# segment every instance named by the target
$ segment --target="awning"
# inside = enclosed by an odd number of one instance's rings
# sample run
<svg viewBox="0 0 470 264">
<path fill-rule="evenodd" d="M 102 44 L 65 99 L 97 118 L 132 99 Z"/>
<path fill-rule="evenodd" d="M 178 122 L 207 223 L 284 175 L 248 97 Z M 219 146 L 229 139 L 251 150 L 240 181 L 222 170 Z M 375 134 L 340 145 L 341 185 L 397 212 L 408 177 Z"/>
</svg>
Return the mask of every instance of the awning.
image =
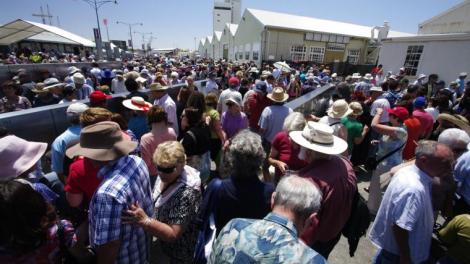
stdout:
<svg viewBox="0 0 470 264">
<path fill-rule="evenodd" d="M 58 43 L 71 44 L 89 47 L 95 47 L 95 43 L 87 39 L 57 27 L 34 22 L 19 19 L 12 22 L 0 26 L 0 45 L 9 45 L 24 40 L 30 40 L 34 41 Z"/>
</svg>

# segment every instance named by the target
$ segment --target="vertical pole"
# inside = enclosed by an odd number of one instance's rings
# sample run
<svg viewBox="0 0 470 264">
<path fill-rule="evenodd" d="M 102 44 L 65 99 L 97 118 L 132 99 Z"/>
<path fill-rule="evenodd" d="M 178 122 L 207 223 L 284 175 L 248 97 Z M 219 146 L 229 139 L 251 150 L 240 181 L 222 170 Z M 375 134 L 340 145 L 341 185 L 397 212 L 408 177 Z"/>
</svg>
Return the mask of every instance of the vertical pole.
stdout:
<svg viewBox="0 0 470 264">
<path fill-rule="evenodd" d="M 99 18 L 98 13 L 98 8 L 96 0 L 94 0 L 94 5 L 96 17 L 97 22 L 98 32 L 99 38 L 96 44 L 97 52 L 97 60 L 101 59 L 102 55 L 102 47 L 101 34 Z"/>
<path fill-rule="evenodd" d="M 106 25 L 107 41 L 110 43 L 109 33 L 108 29 L 108 25 Z"/>
<path fill-rule="evenodd" d="M 133 55 L 134 53 L 134 46 L 132 35 L 131 24 L 127 24 L 129 25 L 129 31 L 131 42 L 131 49 Z"/>
</svg>

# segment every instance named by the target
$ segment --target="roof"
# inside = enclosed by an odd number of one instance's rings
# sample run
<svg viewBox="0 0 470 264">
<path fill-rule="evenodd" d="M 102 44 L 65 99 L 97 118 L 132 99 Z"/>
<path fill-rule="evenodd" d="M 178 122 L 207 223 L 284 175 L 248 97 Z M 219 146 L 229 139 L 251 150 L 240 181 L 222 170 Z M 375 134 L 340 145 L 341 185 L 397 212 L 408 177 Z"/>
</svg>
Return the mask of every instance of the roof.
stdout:
<svg viewBox="0 0 470 264">
<path fill-rule="evenodd" d="M 421 22 L 418 26 L 420 27 L 433 21 L 443 17 L 460 8 L 468 4 L 470 4 L 470 0 L 464 0 L 464 1 L 442 12 L 430 18 L 425 21 Z"/>
<path fill-rule="evenodd" d="M 217 41 L 220 41 L 221 37 L 223 32 L 221 31 L 214 31 L 214 36 L 215 36 Z"/>
<path fill-rule="evenodd" d="M 403 37 L 398 37 L 388 38 L 382 41 L 386 42 L 410 42 L 437 41 L 441 41 L 462 40 L 469 40 L 470 38 L 470 33 L 446 33 L 442 34 L 427 34 L 411 36 Z"/>
<path fill-rule="evenodd" d="M 238 25 L 236 24 L 226 23 L 226 26 L 229 30 L 232 36 L 234 36 L 238 28 Z"/>
<path fill-rule="evenodd" d="M 16 20 L 0 26 L 0 44 L 9 45 L 26 39 L 45 42 L 57 42 L 61 43 L 79 45 L 89 47 L 95 47 L 95 43 L 87 39 L 57 27 L 20 19 Z"/>
<path fill-rule="evenodd" d="M 212 44 L 213 36 L 207 36 L 206 38 L 206 42 L 208 42 L 208 44 Z"/>
<path fill-rule="evenodd" d="M 298 30 L 316 32 L 321 32 L 356 37 L 367 38 L 371 38 L 371 31 L 373 27 L 328 20 L 302 16 L 288 14 L 262 10 L 250 9 L 246 9 L 246 11 L 252 14 L 259 22 L 265 26 L 270 27 L 285 29 Z M 413 34 L 394 31 L 390 31 L 388 37 L 408 36 L 412 36 Z"/>
</svg>

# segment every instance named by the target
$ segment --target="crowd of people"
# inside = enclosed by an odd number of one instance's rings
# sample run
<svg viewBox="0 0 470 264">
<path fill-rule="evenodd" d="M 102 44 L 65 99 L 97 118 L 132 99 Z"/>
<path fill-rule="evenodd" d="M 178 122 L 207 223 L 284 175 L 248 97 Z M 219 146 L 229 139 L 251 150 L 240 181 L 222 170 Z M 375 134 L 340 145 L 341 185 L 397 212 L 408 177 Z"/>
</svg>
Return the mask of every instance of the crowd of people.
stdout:
<svg viewBox="0 0 470 264">
<path fill-rule="evenodd" d="M 88 51 L 81 52 L 81 56 L 70 52 L 62 52 L 54 49 L 37 51 L 33 51 L 28 48 L 20 48 L 8 53 L 0 53 L 0 65 L 25 64 L 53 63 L 68 63 L 87 62 L 91 62 L 95 61 L 95 55 Z"/>
<path fill-rule="evenodd" d="M 358 73 L 342 78 L 325 66 L 276 67 L 272 65 L 234 64 L 222 61 L 184 61 L 159 59 L 126 62 L 121 69 L 101 69 L 97 63 L 90 70 L 71 67 L 63 81 L 45 73 L 41 82 L 34 83 L 23 70 L 3 85 L 0 112 L 15 111 L 35 106 L 72 102 L 65 110 L 70 126 L 50 144 L 23 140 L 1 128 L 0 149 L 0 207 L 4 214 L 0 221 L 0 263 L 325 263 L 343 234 L 347 237 L 352 255 L 359 240 L 373 219 L 368 237 L 378 249 L 372 263 L 469 263 L 470 235 L 470 151 L 466 150 L 470 142 L 470 82 L 465 83 L 466 73 L 458 74 L 458 80 L 445 87 L 436 74 L 422 75 L 413 83 L 406 79 L 405 69 L 385 74 L 379 66 L 363 76 Z M 314 112 L 305 114 L 288 107 L 286 102 L 329 84 L 328 96 L 317 101 Z M 367 203 L 358 194 L 358 174 L 371 174 Z M 208 80 L 203 90 L 194 84 L 194 80 Z M 75 101 L 89 98 L 90 105 Z M 442 246 L 446 250 L 438 250 L 430 244 Z M 441 215 L 445 222 L 435 221 Z"/>
</svg>

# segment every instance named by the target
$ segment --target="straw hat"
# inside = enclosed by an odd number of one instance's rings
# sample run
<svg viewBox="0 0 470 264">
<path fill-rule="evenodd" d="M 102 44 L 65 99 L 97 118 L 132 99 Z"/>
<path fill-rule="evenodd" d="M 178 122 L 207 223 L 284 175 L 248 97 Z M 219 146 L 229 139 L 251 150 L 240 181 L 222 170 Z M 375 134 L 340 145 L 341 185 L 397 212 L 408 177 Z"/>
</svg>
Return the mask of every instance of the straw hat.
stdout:
<svg viewBox="0 0 470 264">
<path fill-rule="evenodd" d="M 334 132 L 332 128 L 328 125 L 316 122 L 309 121 L 303 130 L 304 131 L 293 131 L 289 133 L 290 138 L 296 143 L 304 147 L 314 151 L 330 155 L 335 155 L 343 153 L 348 147 L 347 142 L 342 139 L 333 135 Z"/>
<path fill-rule="evenodd" d="M 438 115 L 437 120 L 440 123 L 445 122 L 449 122 L 465 131 L 466 133 L 470 135 L 470 126 L 468 120 L 464 117 L 460 115 L 454 114 L 456 115 L 446 114 L 448 113 L 443 113 Z"/>
<path fill-rule="evenodd" d="M 336 100 L 333 104 L 331 108 L 328 109 L 327 113 L 329 117 L 334 118 L 341 118 L 347 116 L 352 113 L 352 111 L 349 107 L 348 103 L 343 99 L 339 99 L 341 100 Z"/>
<path fill-rule="evenodd" d="M 363 114 L 363 110 L 362 105 L 358 102 L 352 102 L 349 104 L 349 108 L 352 110 L 351 115 L 359 116 Z"/>
<path fill-rule="evenodd" d="M 289 95 L 285 93 L 283 88 L 281 87 L 274 87 L 272 93 L 269 93 L 267 96 L 269 99 L 275 102 L 280 102 L 278 103 L 285 102 L 289 97 Z"/>
<path fill-rule="evenodd" d="M 123 105 L 129 109 L 137 111 L 142 111 L 147 112 L 153 105 L 150 103 L 146 102 L 143 98 L 138 96 L 135 96 L 130 99 L 127 99 L 122 102 Z"/>
<path fill-rule="evenodd" d="M 363 78 L 366 80 L 372 80 L 373 79 L 372 74 L 368 73 L 366 74 L 365 74 Z"/>
<path fill-rule="evenodd" d="M 40 82 L 38 83 L 36 83 L 35 87 L 32 89 L 31 90 L 32 92 L 37 93 L 45 93 L 49 92 L 49 90 L 44 88 L 46 87 L 44 83 Z"/>
<path fill-rule="evenodd" d="M 165 91 L 170 87 L 166 86 L 163 86 L 159 83 L 152 83 L 149 88 L 150 91 Z"/>
<path fill-rule="evenodd" d="M 72 77 L 73 81 L 75 82 L 73 83 L 80 84 L 84 84 L 85 82 L 85 77 L 80 73 L 79 72 L 75 73 Z"/>
<path fill-rule="evenodd" d="M 27 141 L 13 135 L 9 135 L 0 139 L 0 181 L 6 181 L 15 178 L 19 176 L 34 166 L 39 160 L 45 152 L 47 148 L 47 143 Z"/>
<path fill-rule="evenodd" d="M 118 124 L 110 121 L 103 121 L 86 127 L 81 130 L 79 143 L 67 149 L 66 154 L 68 157 L 72 158 L 76 156 L 83 156 L 93 160 L 104 161 L 110 161 L 115 160 L 130 153 L 132 151 L 137 147 L 137 143 L 123 137 L 123 134 Z"/>
</svg>

